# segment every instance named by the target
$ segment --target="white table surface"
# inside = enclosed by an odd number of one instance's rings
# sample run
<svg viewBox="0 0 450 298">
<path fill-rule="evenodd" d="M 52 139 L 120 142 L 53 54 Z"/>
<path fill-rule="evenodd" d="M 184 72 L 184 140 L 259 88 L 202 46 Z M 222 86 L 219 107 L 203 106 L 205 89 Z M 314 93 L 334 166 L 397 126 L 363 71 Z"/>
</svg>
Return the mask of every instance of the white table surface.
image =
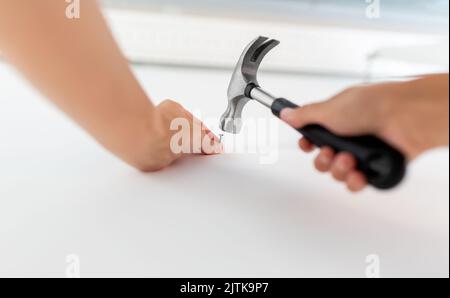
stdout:
<svg viewBox="0 0 450 298">
<path fill-rule="evenodd" d="M 447 149 L 431 152 L 412 164 L 407 181 L 395 191 L 384 193 L 369 190 L 357 196 L 349 194 L 345 188 L 313 170 L 312 157 L 300 153 L 296 148 L 297 133 L 280 124 L 278 161 L 271 165 L 261 165 L 256 154 L 229 154 L 209 158 L 201 157 L 185 160 L 166 170 L 155 174 L 141 174 L 123 164 L 101 148 L 74 124 L 50 105 L 9 67 L 0 62 L 0 276 L 49 276 L 64 277 L 67 268 L 66 257 L 73 254 L 79 256 L 81 277 L 248 277 L 365 276 L 367 255 L 379 255 L 381 276 L 449 276 L 449 157 Z M 218 118 L 225 108 L 225 94 L 230 72 L 156 67 L 136 67 L 139 78 L 157 102 L 166 97 L 177 99 L 206 118 Z M 344 80 L 269 74 L 260 77 L 267 88 L 278 94 L 297 99 L 300 104 L 326 97 L 353 82 Z M 269 112 L 256 104 L 250 104 L 245 116 L 271 117 Z"/>
</svg>

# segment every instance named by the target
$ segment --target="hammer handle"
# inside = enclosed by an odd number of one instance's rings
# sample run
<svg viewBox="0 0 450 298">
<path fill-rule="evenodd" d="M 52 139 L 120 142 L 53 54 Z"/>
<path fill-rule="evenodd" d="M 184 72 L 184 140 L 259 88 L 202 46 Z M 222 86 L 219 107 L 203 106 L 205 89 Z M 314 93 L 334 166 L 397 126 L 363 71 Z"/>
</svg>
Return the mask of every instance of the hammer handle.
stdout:
<svg viewBox="0 0 450 298">
<path fill-rule="evenodd" d="M 404 155 L 396 149 L 380 139 L 374 136 L 346 137 L 341 137 L 318 125 L 310 125 L 296 130 L 318 147 L 330 146 L 336 153 L 343 152 L 347 152 L 352 154 L 356 159 L 358 164 L 357 169 L 364 173 L 369 184 L 379 189 L 387 190 L 396 187 L 403 179 L 406 172 L 406 160 Z M 285 99 L 281 98 L 274 101 L 271 108 L 274 115 L 279 117 L 282 110 L 286 108 L 298 108 L 297 105 Z"/>
</svg>

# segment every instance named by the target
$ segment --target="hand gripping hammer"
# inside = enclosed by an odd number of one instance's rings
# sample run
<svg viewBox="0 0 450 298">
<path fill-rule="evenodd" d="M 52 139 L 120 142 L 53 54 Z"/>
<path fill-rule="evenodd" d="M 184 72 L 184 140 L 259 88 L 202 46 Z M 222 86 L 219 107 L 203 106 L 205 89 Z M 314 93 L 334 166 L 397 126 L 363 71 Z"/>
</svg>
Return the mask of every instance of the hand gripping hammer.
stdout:
<svg viewBox="0 0 450 298">
<path fill-rule="evenodd" d="M 377 137 L 369 135 L 365 136 L 349 137 L 339 136 L 318 125 L 310 125 L 296 130 L 318 147 L 328 146 L 334 149 L 336 153 L 343 152 L 351 153 L 357 159 L 357 168 L 364 173 L 369 184 L 379 189 L 390 189 L 398 185 L 404 178 L 406 171 L 406 160 L 403 154 Z M 254 100 L 271 109 L 274 115 L 279 117 L 282 110 L 286 108 L 298 108 L 297 105 L 283 98 L 277 98 L 261 88 L 257 79 L 257 75 L 259 67 L 266 54 L 279 44 L 279 41 L 263 37 L 259 37 L 245 49 L 236 66 L 228 90 L 228 107 L 221 119 L 221 128 L 226 132 L 237 134 L 241 131 L 242 122 L 241 118 L 244 107 L 250 100 Z"/>
</svg>

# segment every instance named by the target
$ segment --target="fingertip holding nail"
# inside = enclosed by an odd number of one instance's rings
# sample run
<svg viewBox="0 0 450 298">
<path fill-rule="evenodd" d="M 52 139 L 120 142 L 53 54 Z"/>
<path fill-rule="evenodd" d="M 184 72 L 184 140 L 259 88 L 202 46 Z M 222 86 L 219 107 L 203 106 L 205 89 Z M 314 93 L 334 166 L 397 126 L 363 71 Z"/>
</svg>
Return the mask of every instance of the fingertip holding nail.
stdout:
<svg viewBox="0 0 450 298">
<path fill-rule="evenodd" d="M 219 141 L 218 137 L 213 134 L 212 132 L 208 132 L 207 134 L 210 139 L 215 142 L 218 142 Z"/>
</svg>

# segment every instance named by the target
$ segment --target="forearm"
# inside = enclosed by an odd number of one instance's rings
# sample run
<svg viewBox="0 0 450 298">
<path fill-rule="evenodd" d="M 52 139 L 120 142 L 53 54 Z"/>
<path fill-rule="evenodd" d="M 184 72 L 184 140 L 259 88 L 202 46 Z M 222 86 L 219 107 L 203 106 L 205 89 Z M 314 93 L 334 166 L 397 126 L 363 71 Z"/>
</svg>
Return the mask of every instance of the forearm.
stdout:
<svg viewBox="0 0 450 298">
<path fill-rule="evenodd" d="M 146 128 L 154 110 L 153 106 L 132 74 L 126 61 L 120 52 L 107 26 L 95 0 L 81 1 L 81 19 L 67 19 L 65 13 L 67 3 L 63 0 L 18 0 L 14 1 L 0 0 L 0 49 L 8 60 L 22 71 L 27 78 L 60 108 L 68 114 L 108 149 L 130 162 L 130 154 L 137 145 Z"/>
<path fill-rule="evenodd" d="M 430 149 L 443 146 L 448 146 L 449 142 L 449 76 L 446 74 L 429 76 L 413 81 L 393 85 L 390 95 L 384 97 L 382 104 L 391 107 L 389 113 L 380 120 L 385 124 L 382 136 L 384 136 L 396 144 L 407 149 L 411 158 L 413 158 Z M 390 119 L 385 122 L 384 119 Z"/>
<path fill-rule="evenodd" d="M 423 110 L 418 111 L 424 118 L 424 131 L 428 131 L 428 133 L 433 135 L 433 139 L 429 141 L 433 147 L 445 146 L 449 146 L 449 74 L 444 74 L 442 75 L 434 75 L 419 80 L 413 83 L 415 86 L 415 90 L 423 101 L 428 103 L 427 107 L 423 107 Z M 421 107 L 417 107 L 418 110 Z"/>
</svg>

